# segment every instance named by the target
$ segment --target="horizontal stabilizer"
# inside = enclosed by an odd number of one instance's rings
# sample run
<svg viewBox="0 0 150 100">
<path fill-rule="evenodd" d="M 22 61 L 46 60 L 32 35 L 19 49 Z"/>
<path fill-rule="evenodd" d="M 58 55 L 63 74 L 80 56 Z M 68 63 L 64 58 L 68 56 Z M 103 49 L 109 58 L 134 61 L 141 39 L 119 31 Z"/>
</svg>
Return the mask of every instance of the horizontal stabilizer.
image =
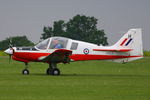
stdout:
<svg viewBox="0 0 150 100">
<path fill-rule="evenodd" d="M 134 50 L 132 49 L 93 49 L 93 51 L 105 51 L 118 52 L 128 52 Z"/>
</svg>

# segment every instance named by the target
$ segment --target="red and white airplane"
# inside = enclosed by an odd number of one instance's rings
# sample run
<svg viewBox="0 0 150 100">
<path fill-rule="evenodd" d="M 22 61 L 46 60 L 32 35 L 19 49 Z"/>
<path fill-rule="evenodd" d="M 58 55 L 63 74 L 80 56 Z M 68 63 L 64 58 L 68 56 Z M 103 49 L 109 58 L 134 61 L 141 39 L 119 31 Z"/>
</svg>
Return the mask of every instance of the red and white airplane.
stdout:
<svg viewBox="0 0 150 100">
<path fill-rule="evenodd" d="M 49 68 L 47 70 L 47 74 L 50 75 L 60 75 L 60 71 L 57 67 L 57 64 L 60 63 L 68 63 L 74 61 L 96 60 L 109 60 L 123 63 L 131 61 L 142 58 L 143 56 L 142 38 L 142 34 L 141 29 L 130 29 L 117 43 L 111 46 L 99 46 L 95 44 L 85 42 L 74 40 L 68 38 L 60 37 L 52 37 L 45 40 L 33 47 L 11 47 L 4 51 L 6 53 L 10 55 L 12 55 L 13 60 L 20 61 L 25 63 L 26 67 L 22 72 L 23 74 L 27 75 L 29 74 L 28 65 L 29 62 L 44 62 L 49 64 Z"/>
</svg>

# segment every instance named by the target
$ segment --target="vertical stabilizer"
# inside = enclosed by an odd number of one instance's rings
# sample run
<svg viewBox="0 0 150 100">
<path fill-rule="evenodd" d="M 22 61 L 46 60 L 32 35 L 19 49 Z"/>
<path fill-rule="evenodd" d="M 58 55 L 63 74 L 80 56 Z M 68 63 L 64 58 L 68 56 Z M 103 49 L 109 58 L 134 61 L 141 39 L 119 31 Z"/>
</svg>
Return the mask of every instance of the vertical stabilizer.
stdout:
<svg viewBox="0 0 150 100">
<path fill-rule="evenodd" d="M 129 61 L 135 60 L 143 57 L 143 51 L 142 36 L 142 31 L 139 27 L 138 29 L 130 29 L 118 42 L 114 45 L 113 46 L 113 47 L 121 49 L 130 49 L 132 50 L 128 52 L 129 56 L 133 56 L 133 59 L 132 57 L 127 59 Z"/>
</svg>

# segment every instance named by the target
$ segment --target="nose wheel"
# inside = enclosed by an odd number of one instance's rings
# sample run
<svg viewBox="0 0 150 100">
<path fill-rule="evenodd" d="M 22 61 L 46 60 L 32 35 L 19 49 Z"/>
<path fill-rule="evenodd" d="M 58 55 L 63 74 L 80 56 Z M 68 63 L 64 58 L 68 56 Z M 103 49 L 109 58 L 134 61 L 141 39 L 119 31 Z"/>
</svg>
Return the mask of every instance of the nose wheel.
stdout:
<svg viewBox="0 0 150 100">
<path fill-rule="evenodd" d="M 29 75 L 28 64 L 29 63 L 25 63 L 26 68 L 22 71 L 22 74 L 25 75 Z"/>
</svg>

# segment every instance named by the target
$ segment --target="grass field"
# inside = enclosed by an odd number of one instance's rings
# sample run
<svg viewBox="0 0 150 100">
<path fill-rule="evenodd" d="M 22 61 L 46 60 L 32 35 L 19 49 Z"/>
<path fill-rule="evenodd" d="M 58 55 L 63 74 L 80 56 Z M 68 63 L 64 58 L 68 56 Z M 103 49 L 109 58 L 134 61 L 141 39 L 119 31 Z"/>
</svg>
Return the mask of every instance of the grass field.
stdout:
<svg viewBox="0 0 150 100">
<path fill-rule="evenodd" d="M 64 65 L 63 63 L 58 65 L 60 69 L 62 74 L 59 76 L 49 76 L 45 74 L 48 67 L 48 65 L 43 63 L 30 63 L 30 75 L 26 76 L 21 74 L 22 69 L 24 69 L 24 64 L 19 62 L 13 61 L 9 64 L 8 61 L 8 57 L 0 57 L 0 100 L 150 100 L 150 59 L 149 57 L 129 63 L 125 64 L 121 64 L 117 63 L 101 61 L 94 61 L 76 62 L 69 64 Z"/>
</svg>

